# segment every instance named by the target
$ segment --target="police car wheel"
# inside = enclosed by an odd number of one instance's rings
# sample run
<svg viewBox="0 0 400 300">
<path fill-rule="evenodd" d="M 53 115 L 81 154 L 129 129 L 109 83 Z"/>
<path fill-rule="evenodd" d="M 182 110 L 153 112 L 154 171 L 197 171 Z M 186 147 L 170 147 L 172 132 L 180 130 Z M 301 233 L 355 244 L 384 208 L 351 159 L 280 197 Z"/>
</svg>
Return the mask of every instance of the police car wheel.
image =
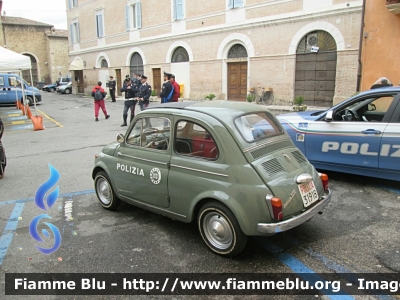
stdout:
<svg viewBox="0 0 400 300">
<path fill-rule="evenodd" d="M 116 195 L 109 179 L 109 178 L 105 172 L 101 171 L 96 174 L 94 182 L 96 194 L 99 200 L 101 205 L 106 209 L 113 210 L 117 209 L 118 207 L 121 203 L 121 201 Z"/>
<path fill-rule="evenodd" d="M 29 96 L 27 98 L 29 106 L 30 106 L 34 105 L 33 98 Z"/>
<path fill-rule="evenodd" d="M 242 231 L 234 215 L 227 207 L 220 203 L 213 201 L 205 204 L 200 210 L 197 221 L 200 233 L 203 240 L 212 251 L 223 256 L 232 257 L 240 253 L 244 248 L 247 242 L 247 236 Z"/>
</svg>

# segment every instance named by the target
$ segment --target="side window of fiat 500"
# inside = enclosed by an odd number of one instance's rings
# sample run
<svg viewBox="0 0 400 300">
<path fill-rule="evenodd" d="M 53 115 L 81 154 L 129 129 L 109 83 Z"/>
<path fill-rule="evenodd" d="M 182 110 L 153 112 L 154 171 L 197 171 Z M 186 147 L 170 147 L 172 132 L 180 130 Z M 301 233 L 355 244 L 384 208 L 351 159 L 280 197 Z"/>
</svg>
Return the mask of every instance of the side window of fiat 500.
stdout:
<svg viewBox="0 0 400 300">
<path fill-rule="evenodd" d="M 176 130 L 174 148 L 177 154 L 185 155 L 213 160 L 217 159 L 219 155 L 219 151 L 214 139 L 210 133 L 202 126 L 198 124 L 188 121 L 179 121 L 176 125 Z"/>
<path fill-rule="evenodd" d="M 168 148 L 170 137 L 170 120 L 166 118 L 150 117 L 143 117 L 145 118 L 138 119 L 132 129 L 126 141 L 128 144 L 145 148 L 153 149 L 158 150 L 167 150 Z"/>
</svg>

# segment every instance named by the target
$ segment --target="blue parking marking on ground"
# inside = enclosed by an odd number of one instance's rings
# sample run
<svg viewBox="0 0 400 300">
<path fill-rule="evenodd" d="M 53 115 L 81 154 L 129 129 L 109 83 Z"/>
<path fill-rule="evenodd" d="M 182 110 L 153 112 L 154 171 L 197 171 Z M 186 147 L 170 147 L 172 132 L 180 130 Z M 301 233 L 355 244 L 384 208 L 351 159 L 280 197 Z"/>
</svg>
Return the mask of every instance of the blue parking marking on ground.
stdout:
<svg viewBox="0 0 400 300">
<path fill-rule="evenodd" d="M 13 125 L 9 127 L 12 130 L 24 130 L 31 129 L 33 128 L 33 124 L 28 124 L 30 125 Z"/>
<path fill-rule="evenodd" d="M 24 120 L 28 120 L 28 117 L 23 115 L 22 116 L 10 117 L 4 119 L 8 121 Z"/>
<path fill-rule="evenodd" d="M 308 281 L 311 285 L 315 285 L 316 281 L 326 281 L 313 271 L 292 255 L 285 253 L 283 249 L 277 245 L 269 241 L 258 239 L 256 239 L 263 247 L 271 253 L 276 255 L 276 257 L 293 271 L 300 277 L 304 280 Z M 331 287 L 326 289 L 317 290 L 325 294 L 328 298 L 338 300 L 353 300 L 353 297 L 341 291 L 341 295 L 335 295 Z"/>
<path fill-rule="evenodd" d="M 0 202 L 0 206 L 7 205 L 16 204 L 11 214 L 9 219 L 6 224 L 4 231 L 0 239 L 0 267 L 2 264 L 5 256 L 12 241 L 12 239 L 17 228 L 18 222 L 18 218 L 21 214 L 23 210 L 24 206 L 26 202 L 34 201 L 34 198 L 26 198 L 24 199 L 12 200 Z M 61 194 L 58 198 L 71 198 L 75 196 L 90 194 L 94 194 L 94 190 L 86 190 L 82 191 Z"/>
<path fill-rule="evenodd" d="M 342 266 L 334 261 L 315 251 L 309 247 L 305 248 L 300 246 L 297 246 L 309 255 L 319 261 L 327 268 L 331 270 L 335 271 L 336 274 L 350 282 L 357 285 L 358 283 L 358 276 L 348 269 Z M 393 298 L 387 295 L 380 291 L 373 291 L 379 294 L 374 294 L 375 297 L 382 300 L 392 300 Z M 290 242 L 293 245 L 299 245 L 301 241 L 289 235 L 286 235 L 286 240 Z M 365 270 L 364 273 L 368 273 Z"/>
<path fill-rule="evenodd" d="M 19 110 L 13 110 L 11 111 L 1 111 L 1 113 L 6 114 L 19 114 L 22 112 Z"/>
<path fill-rule="evenodd" d="M 94 190 L 82 190 L 84 191 L 73 192 L 61 194 L 60 193 L 59 198 L 70 197 L 89 194 L 93 194 L 94 192 Z M 33 196 L 32 198 L 28 198 L 13 200 L 11 200 L 0 202 L 0 206 L 18 203 L 23 203 L 27 202 L 34 201 L 34 200 Z"/>
<path fill-rule="evenodd" d="M 23 203 L 16 203 L 14 208 L 6 225 L 3 233 L 1 237 L 0 238 L 0 267 L 2 264 L 5 256 L 11 243 L 14 234 L 17 228 L 18 222 L 18 218 L 21 214 L 23 210 L 25 204 Z"/>
<path fill-rule="evenodd" d="M 355 274 L 354 274 L 349 270 L 333 261 L 326 257 L 314 251 L 310 248 L 304 248 L 300 247 L 300 249 L 304 250 L 307 254 L 323 263 L 325 267 L 334 271 L 341 277 L 356 285 L 358 285 L 359 284 L 358 279 L 359 277 Z M 376 297 L 379 299 L 384 300 L 389 300 L 394 299 L 380 291 L 374 291 L 374 295 Z M 375 293 L 379 293 L 380 294 L 375 294 Z"/>
</svg>

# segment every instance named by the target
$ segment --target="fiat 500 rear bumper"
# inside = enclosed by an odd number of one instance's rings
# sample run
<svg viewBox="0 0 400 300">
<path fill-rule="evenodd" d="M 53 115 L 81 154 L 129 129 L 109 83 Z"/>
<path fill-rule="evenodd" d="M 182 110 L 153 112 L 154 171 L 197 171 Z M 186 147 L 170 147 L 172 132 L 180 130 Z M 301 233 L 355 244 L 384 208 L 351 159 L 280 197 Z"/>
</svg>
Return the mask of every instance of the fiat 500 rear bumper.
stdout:
<svg viewBox="0 0 400 300">
<path fill-rule="evenodd" d="M 324 196 L 324 198 L 311 208 L 307 210 L 301 214 L 287 220 L 277 223 L 258 223 L 257 227 L 257 231 L 265 235 L 273 235 L 278 233 L 283 232 L 298 226 L 314 217 L 317 213 L 321 212 L 323 209 L 329 202 L 331 198 L 331 191 L 329 190 L 328 194 Z"/>
</svg>

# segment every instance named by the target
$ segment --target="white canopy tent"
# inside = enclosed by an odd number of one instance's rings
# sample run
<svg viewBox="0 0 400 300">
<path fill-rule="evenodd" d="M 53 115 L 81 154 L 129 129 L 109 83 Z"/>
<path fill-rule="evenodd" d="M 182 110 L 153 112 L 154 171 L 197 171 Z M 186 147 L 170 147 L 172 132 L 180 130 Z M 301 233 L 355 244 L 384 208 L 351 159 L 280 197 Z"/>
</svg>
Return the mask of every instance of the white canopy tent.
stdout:
<svg viewBox="0 0 400 300">
<path fill-rule="evenodd" d="M 2 47 L 0 47 L 0 72 L 18 71 L 31 69 L 31 62 L 29 57 L 15 52 Z"/>
<path fill-rule="evenodd" d="M 32 69 L 30 57 L 15 52 L 7 49 L 3 47 L 0 47 L 0 72 L 18 72 L 21 78 L 23 79 L 22 72 L 24 70 L 30 70 L 30 82 L 34 83 L 33 82 L 31 67 Z M 24 105 L 27 102 L 26 97 L 24 89 L 24 84 L 21 82 L 22 93 L 24 101 Z M 33 91 L 33 97 L 35 109 L 36 112 L 36 100 Z"/>
</svg>

